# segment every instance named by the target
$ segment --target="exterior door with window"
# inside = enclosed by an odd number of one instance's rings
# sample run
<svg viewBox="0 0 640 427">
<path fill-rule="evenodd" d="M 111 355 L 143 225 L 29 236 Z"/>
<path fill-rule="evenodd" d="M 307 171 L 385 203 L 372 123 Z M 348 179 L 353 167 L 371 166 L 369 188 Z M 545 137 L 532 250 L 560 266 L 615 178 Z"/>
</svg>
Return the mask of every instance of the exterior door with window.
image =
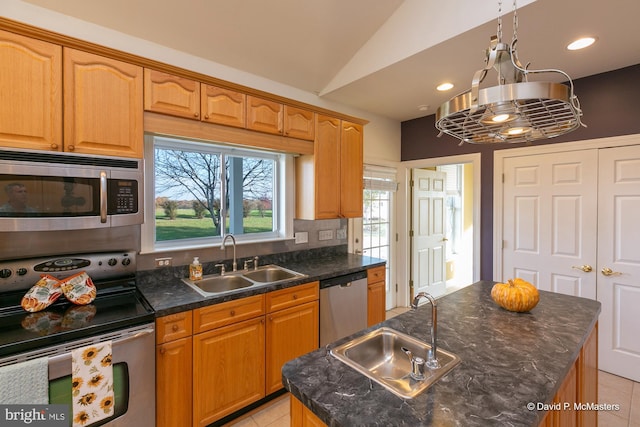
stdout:
<svg viewBox="0 0 640 427">
<path fill-rule="evenodd" d="M 442 296 L 446 290 L 446 218 L 445 214 L 446 200 L 445 182 L 447 173 L 421 169 L 412 169 L 412 209 L 411 252 L 412 256 L 411 279 L 413 286 L 413 294 L 411 298 L 420 292 L 427 292 L 434 297 Z"/>
</svg>

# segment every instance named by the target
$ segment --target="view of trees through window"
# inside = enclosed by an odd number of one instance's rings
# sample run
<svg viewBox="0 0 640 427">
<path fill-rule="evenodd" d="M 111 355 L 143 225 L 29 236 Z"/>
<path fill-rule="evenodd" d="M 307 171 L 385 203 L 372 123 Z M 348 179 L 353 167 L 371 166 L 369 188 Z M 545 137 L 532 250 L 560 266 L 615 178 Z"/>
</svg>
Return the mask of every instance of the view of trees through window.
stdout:
<svg viewBox="0 0 640 427">
<path fill-rule="evenodd" d="M 274 232 L 274 197 L 276 162 L 273 155 L 261 156 L 255 153 L 234 151 L 226 153 L 223 147 L 195 144 L 191 147 L 184 143 L 177 148 L 156 144 L 154 160 L 155 182 L 155 209 L 156 241 L 216 237 L 229 233 L 236 235 L 251 233 Z"/>
</svg>

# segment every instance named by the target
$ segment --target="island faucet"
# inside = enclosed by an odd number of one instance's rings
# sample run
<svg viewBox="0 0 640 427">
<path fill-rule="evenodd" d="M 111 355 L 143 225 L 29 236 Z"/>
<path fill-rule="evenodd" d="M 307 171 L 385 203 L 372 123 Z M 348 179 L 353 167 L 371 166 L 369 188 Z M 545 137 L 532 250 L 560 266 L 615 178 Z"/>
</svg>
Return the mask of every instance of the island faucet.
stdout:
<svg viewBox="0 0 640 427">
<path fill-rule="evenodd" d="M 222 244 L 220 248 L 221 250 L 225 250 L 225 245 L 227 238 L 231 238 L 233 247 L 233 262 L 232 266 L 233 272 L 237 271 L 236 249 L 236 240 L 233 234 L 227 234 L 223 239 Z"/>
<path fill-rule="evenodd" d="M 431 348 L 427 355 L 427 360 L 425 364 L 429 369 L 436 369 L 440 367 L 437 357 L 437 305 L 435 299 L 429 294 L 425 292 L 419 292 L 414 298 L 411 304 L 411 308 L 415 310 L 418 306 L 419 300 L 424 297 L 429 301 L 432 306 L 431 342 Z"/>
</svg>

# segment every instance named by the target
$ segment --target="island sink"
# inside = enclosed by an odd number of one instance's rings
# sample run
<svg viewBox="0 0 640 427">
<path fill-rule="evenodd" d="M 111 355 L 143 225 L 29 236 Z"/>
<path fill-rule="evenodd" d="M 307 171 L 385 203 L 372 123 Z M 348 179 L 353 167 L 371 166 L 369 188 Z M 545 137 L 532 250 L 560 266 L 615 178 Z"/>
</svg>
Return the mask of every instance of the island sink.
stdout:
<svg viewBox="0 0 640 427">
<path fill-rule="evenodd" d="M 330 352 L 332 356 L 378 383 L 401 398 L 410 399 L 414 397 L 436 382 L 457 365 L 460 361 L 459 357 L 438 347 L 436 357 L 440 366 L 437 370 L 424 367 L 424 379 L 416 380 L 412 378 L 412 360 L 407 354 L 407 350 L 413 354 L 424 358 L 431 348 L 429 344 L 388 327 L 382 327 L 364 335 L 333 348 Z"/>
</svg>

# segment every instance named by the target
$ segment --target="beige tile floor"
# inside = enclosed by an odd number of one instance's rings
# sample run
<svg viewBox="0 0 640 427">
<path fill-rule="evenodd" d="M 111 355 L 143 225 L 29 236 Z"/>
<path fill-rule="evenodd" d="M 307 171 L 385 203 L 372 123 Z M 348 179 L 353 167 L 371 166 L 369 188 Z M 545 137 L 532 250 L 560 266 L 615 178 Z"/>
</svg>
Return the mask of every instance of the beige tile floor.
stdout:
<svg viewBox="0 0 640 427">
<path fill-rule="evenodd" d="M 599 371 L 598 386 L 599 403 L 605 403 L 620 406 L 618 411 L 599 411 L 598 416 L 599 427 L 640 427 L 640 383 L 629 380 L 603 371 Z M 290 427 L 289 408 L 289 395 L 286 394 L 226 425 L 225 427 Z M 405 312 L 409 309 L 400 307 L 387 312 L 387 319 Z"/>
</svg>

